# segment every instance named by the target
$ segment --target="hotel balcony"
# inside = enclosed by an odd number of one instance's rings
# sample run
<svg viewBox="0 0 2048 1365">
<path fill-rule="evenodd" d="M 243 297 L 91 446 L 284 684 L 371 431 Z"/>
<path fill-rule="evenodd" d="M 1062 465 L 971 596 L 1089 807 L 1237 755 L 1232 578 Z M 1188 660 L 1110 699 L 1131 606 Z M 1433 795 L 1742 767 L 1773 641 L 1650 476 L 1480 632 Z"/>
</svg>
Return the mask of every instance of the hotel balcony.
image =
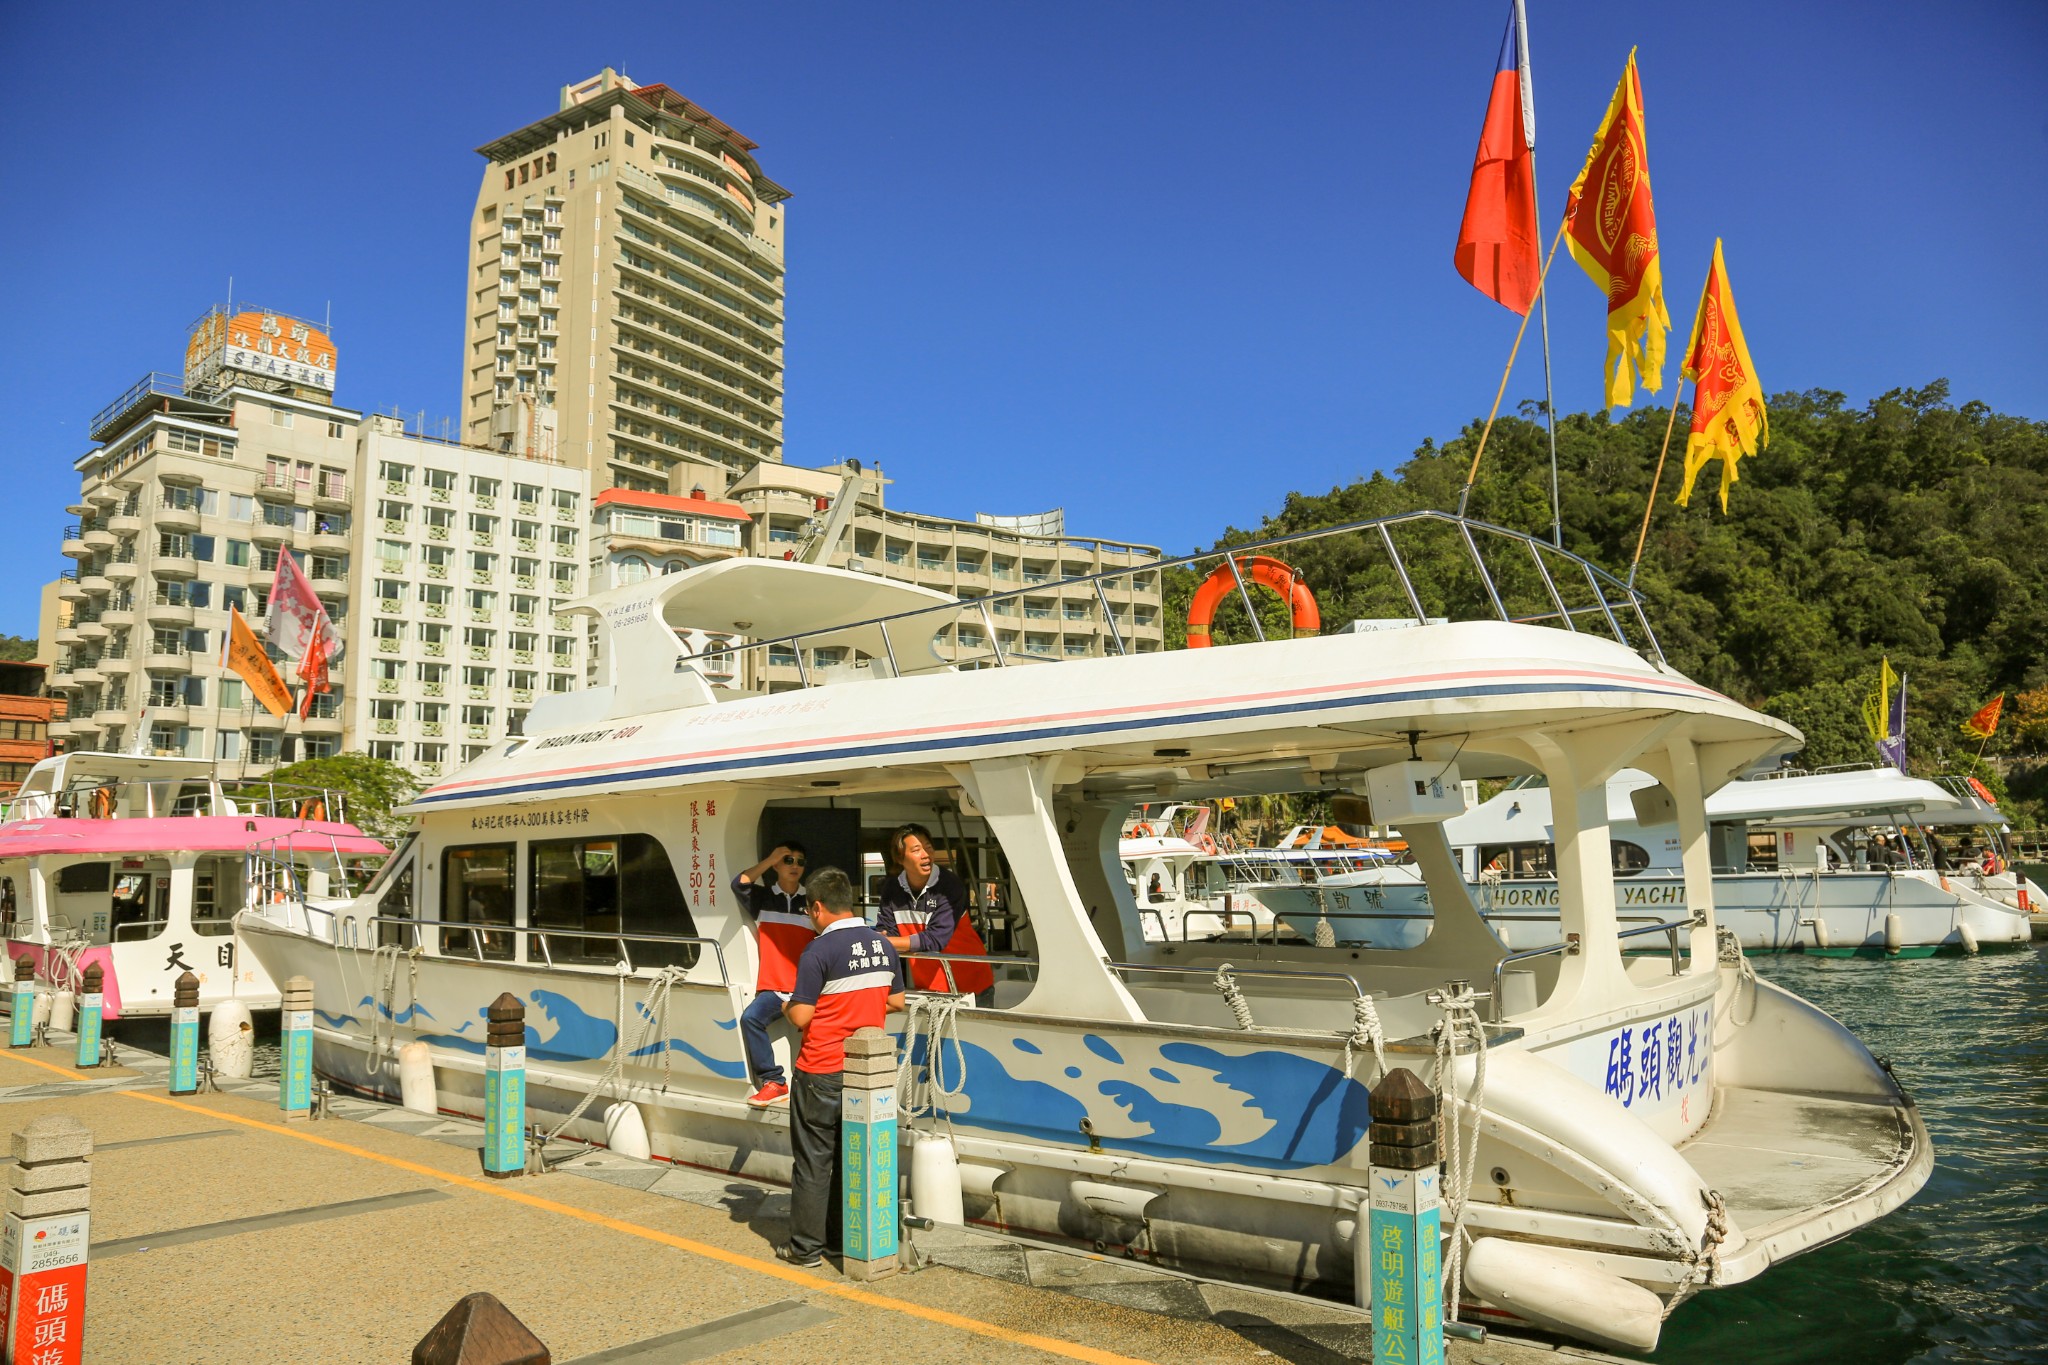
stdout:
<svg viewBox="0 0 2048 1365">
<path fill-rule="evenodd" d="M 97 552 L 108 552 L 113 550 L 118 542 L 114 532 L 105 525 L 96 523 L 83 528 L 82 541 L 90 549 Z"/>
<path fill-rule="evenodd" d="M 187 602 L 153 601 L 144 610 L 145 619 L 151 624 L 161 626 L 190 625 L 194 618 L 194 608 Z"/>
<path fill-rule="evenodd" d="M 89 557 L 92 552 L 83 539 L 81 529 L 76 525 L 64 528 L 59 552 L 68 557 L 80 559 Z"/>
<path fill-rule="evenodd" d="M 193 669 L 192 658 L 189 652 L 182 649 L 174 652 L 160 652 L 152 648 L 145 655 L 143 660 L 145 669 L 153 673 L 188 673 Z"/>
<path fill-rule="evenodd" d="M 111 559 L 105 567 L 104 574 L 110 580 L 128 582 L 134 580 L 139 572 L 137 564 L 131 553 L 129 557 Z"/>
<path fill-rule="evenodd" d="M 158 579 L 178 579 L 187 580 L 195 578 L 198 572 L 198 562 L 189 555 L 167 555 L 153 559 L 151 565 L 152 572 Z"/>
<path fill-rule="evenodd" d="M 142 526 L 142 520 L 138 513 L 124 513 L 112 514 L 108 519 L 107 525 L 117 538 L 126 539 L 138 534 Z"/>
<path fill-rule="evenodd" d="M 79 570 L 75 568 L 61 572 L 58 580 L 57 595 L 62 601 L 77 601 L 85 598 L 86 592 L 80 579 Z"/>
<path fill-rule="evenodd" d="M 167 498 L 160 500 L 155 516 L 157 529 L 174 532 L 192 532 L 198 529 L 200 522 L 200 509 L 189 500 Z"/>
</svg>

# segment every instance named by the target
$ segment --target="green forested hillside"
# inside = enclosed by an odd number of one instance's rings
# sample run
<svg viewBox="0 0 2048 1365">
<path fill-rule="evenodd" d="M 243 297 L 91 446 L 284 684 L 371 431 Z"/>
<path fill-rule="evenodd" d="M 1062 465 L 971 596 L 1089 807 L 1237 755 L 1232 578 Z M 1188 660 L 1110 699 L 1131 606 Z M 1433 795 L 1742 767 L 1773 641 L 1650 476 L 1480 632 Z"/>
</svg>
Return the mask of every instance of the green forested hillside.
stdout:
<svg viewBox="0 0 2048 1365">
<path fill-rule="evenodd" d="M 1688 412 L 1683 409 L 1638 582 L 1653 605 L 1652 622 L 1671 662 L 1696 679 L 1797 724 L 1808 737 L 1805 765 L 1872 759 L 1858 705 L 1873 685 L 1880 655 L 1909 677 L 1909 764 L 1918 773 L 1968 770 L 1977 745 L 1958 732 L 1959 723 L 1998 692 L 2016 693 L 1988 755 L 2012 757 L 2048 746 L 2048 422 L 1995 414 L 1979 402 L 1953 406 L 1943 380 L 1919 390 L 1895 390 L 1857 410 L 1831 391 L 1780 395 L 1771 400 L 1771 446 L 1744 462 L 1725 517 L 1717 508 L 1718 466 L 1709 466 L 1690 509 L 1673 504 Z M 1619 416 L 1575 414 L 1560 420 L 1557 435 L 1565 547 L 1625 576 L 1669 410 L 1642 407 Z M 1426 442 L 1397 470 L 1321 494 L 1291 493 L 1281 511 L 1250 530 L 1230 529 L 1214 548 L 1418 508 L 1453 509 L 1480 430 L 1479 422 L 1446 446 Z M 1472 517 L 1544 535 L 1550 522 L 1547 446 L 1538 411 L 1497 422 L 1469 505 Z M 1292 547 L 1287 555 L 1319 595 L 1327 629 L 1358 615 L 1387 615 L 1383 583 L 1371 583 L 1341 538 Z M 1178 575 L 1169 586 L 1169 632 L 1179 631 L 1195 575 Z M 1242 609 L 1229 602 L 1219 614 L 1218 641 L 1245 637 Z M 2011 771 L 2014 797 L 2032 798 L 2039 783 L 2023 764 Z M 1441 565 L 1419 564 L 1417 574 L 1456 573 L 1447 537 Z"/>
</svg>

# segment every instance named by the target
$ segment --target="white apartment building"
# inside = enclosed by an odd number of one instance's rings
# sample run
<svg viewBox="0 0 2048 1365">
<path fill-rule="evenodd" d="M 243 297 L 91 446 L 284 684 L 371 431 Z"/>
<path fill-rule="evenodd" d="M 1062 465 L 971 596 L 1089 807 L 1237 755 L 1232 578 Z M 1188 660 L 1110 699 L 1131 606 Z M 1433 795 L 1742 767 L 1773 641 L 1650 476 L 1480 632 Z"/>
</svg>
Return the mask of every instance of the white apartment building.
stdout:
<svg viewBox="0 0 2048 1365">
<path fill-rule="evenodd" d="M 350 588 L 357 607 L 347 657 L 344 741 L 348 747 L 403 764 L 428 781 L 449 774 L 507 735 L 521 734 L 525 714 L 539 695 L 584 685 L 584 633 L 559 608 L 588 590 L 588 472 L 551 462 L 468 447 L 407 433 L 394 419 L 372 416 L 363 422 L 358 459 L 363 474 Z"/>
</svg>

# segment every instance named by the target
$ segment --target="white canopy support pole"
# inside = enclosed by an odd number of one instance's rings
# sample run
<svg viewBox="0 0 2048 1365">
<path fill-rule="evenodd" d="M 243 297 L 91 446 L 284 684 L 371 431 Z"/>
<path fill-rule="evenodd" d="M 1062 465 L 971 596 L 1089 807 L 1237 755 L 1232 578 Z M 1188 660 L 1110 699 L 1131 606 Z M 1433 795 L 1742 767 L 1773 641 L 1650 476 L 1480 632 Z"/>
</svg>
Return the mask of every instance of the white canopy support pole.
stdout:
<svg viewBox="0 0 2048 1365">
<path fill-rule="evenodd" d="M 1704 792 L 1697 752 L 1689 736 L 1675 736 L 1664 746 L 1668 769 L 1664 781 L 1674 800 L 1680 840 L 1687 906 L 1704 914 L 1704 920 L 1689 932 L 1690 974 L 1710 973 L 1717 970 L 1716 911 L 1713 896 L 1714 883 L 1709 828 L 1704 806 Z"/>
</svg>

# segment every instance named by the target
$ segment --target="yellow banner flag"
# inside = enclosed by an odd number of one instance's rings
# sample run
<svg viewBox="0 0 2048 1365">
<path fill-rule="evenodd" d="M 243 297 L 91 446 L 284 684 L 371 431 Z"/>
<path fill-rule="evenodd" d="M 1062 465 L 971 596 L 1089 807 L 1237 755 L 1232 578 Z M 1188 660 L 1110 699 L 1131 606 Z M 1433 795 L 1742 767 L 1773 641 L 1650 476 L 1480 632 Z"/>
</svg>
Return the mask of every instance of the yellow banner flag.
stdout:
<svg viewBox="0 0 2048 1365">
<path fill-rule="evenodd" d="M 1722 460 L 1720 499 L 1722 512 L 1727 513 L 1729 487 L 1739 479 L 1738 461 L 1768 444 L 1768 423 L 1763 391 L 1750 358 L 1728 283 L 1721 242 L 1718 238 L 1684 365 L 1683 377 L 1696 381 L 1692 422 L 1685 454 L 1683 483 L 1676 502 L 1686 506 L 1697 477 L 1709 459 Z"/>
<path fill-rule="evenodd" d="M 1611 408 L 1632 402 L 1636 375 L 1651 393 L 1659 390 L 1670 321 L 1663 298 L 1660 257 L 1647 162 L 1643 102 L 1633 49 L 1582 171 L 1569 190 L 1564 237 L 1570 253 L 1608 298 L 1606 403 Z"/>
<path fill-rule="evenodd" d="M 1881 659 L 1880 675 L 1877 688 L 1866 697 L 1862 707 L 1862 715 L 1867 729 L 1875 741 L 1882 743 L 1891 736 L 1891 694 L 1898 681 L 1898 676 L 1890 667 L 1887 656 Z"/>
<path fill-rule="evenodd" d="M 255 698 L 275 717 L 284 717 L 293 709 L 289 689 L 267 655 L 263 646 L 237 609 L 231 607 L 230 629 L 223 664 L 246 682 Z"/>
</svg>

